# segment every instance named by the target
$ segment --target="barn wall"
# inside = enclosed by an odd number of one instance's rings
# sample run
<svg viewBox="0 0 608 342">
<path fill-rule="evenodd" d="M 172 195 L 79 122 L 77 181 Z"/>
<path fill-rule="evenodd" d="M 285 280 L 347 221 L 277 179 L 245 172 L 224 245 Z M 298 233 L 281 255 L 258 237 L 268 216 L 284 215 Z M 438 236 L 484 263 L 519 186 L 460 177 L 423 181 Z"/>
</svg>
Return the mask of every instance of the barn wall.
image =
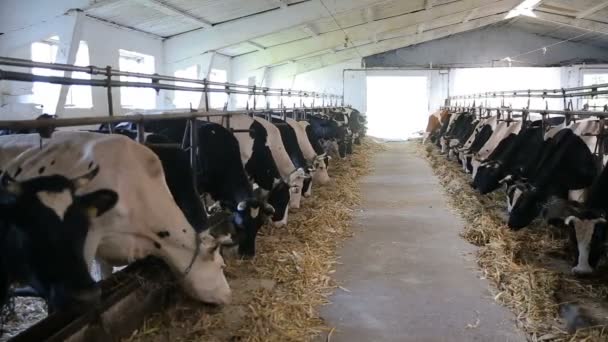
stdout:
<svg viewBox="0 0 608 342">
<path fill-rule="evenodd" d="M 59 50 L 56 62 L 66 63 L 73 35 L 79 41 L 87 41 L 90 61 L 92 65 L 103 67 L 108 65 L 118 69 L 119 63 L 118 50 L 123 49 L 153 56 L 155 61 L 155 72 L 164 73 L 162 41 L 140 33 L 115 27 L 84 16 L 77 19 L 78 15 L 73 12 L 69 14 L 59 15 L 35 25 L 8 32 L 0 37 L 0 55 L 4 56 L 31 59 L 31 43 L 46 39 L 54 35 L 59 36 Z M 0 101 L 4 106 L 0 108 L 0 115 L 4 118 L 29 118 L 37 116 L 41 113 L 40 109 L 31 104 L 32 83 L 0 82 L 2 93 Z M 93 109 L 65 108 L 61 116 L 66 117 L 79 116 L 108 115 L 108 110 L 106 92 L 105 88 L 92 88 Z M 114 111 L 117 115 L 131 110 L 123 109 L 120 104 L 120 89 L 113 89 Z M 163 91 L 157 98 L 157 105 L 162 105 Z"/>
<path fill-rule="evenodd" d="M 364 58 L 366 67 L 428 67 L 431 62 L 434 66 L 451 67 L 478 67 L 505 66 L 505 64 L 497 61 L 509 56 L 513 57 L 523 53 L 559 42 L 559 40 L 525 32 L 517 28 L 490 27 L 455 35 L 450 37 L 382 53 Z M 580 43 L 565 42 L 549 48 L 545 55 L 541 51 L 518 57 L 513 59 L 527 62 L 527 64 L 513 63 L 513 66 L 546 66 L 564 63 L 571 64 L 570 62 L 582 59 L 593 59 L 608 62 L 608 50 Z"/>
</svg>

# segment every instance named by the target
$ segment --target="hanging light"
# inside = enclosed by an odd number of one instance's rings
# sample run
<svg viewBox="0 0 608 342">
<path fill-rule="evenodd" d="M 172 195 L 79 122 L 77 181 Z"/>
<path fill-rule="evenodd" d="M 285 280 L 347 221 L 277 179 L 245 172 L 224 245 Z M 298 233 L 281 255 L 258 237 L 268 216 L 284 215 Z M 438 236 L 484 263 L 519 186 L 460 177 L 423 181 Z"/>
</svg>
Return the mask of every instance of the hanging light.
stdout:
<svg viewBox="0 0 608 342">
<path fill-rule="evenodd" d="M 541 0 L 525 0 L 520 3 L 520 4 L 510 11 L 509 12 L 505 18 L 506 19 L 508 19 L 516 17 L 521 15 L 526 16 L 532 17 L 536 17 L 536 16 L 533 11 L 534 7 L 539 4 Z"/>
</svg>

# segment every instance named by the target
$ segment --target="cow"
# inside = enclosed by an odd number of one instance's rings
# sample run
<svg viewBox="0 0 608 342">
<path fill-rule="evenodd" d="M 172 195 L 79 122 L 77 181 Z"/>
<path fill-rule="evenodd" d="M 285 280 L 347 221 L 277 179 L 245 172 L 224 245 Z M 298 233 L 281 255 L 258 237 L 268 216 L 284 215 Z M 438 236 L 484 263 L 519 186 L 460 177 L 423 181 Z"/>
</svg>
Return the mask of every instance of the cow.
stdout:
<svg viewBox="0 0 608 342">
<path fill-rule="evenodd" d="M 587 274 L 592 272 L 599 262 L 600 258 L 606 253 L 606 243 L 608 243 L 608 223 L 606 219 L 608 212 L 608 168 L 604 167 L 601 173 L 593 183 L 584 202 L 580 206 L 575 202 L 570 201 L 568 209 L 571 213 L 564 220 L 565 225 L 569 228 L 571 243 L 575 252 L 575 263 L 571 271 L 576 274 Z"/>
<path fill-rule="evenodd" d="M 295 120 L 290 118 L 286 118 L 285 122 L 290 125 L 296 135 L 299 147 L 303 154 L 305 159 L 312 165 L 313 170 L 313 182 L 321 185 L 326 184 L 330 181 L 325 160 L 326 155 L 323 153 L 319 155 L 317 154 L 310 141 L 306 132 L 306 129 Z"/>
<path fill-rule="evenodd" d="M 323 160 L 325 164 L 326 169 L 329 170 L 329 161 L 332 157 L 328 153 L 321 143 L 321 139 L 318 138 L 314 132 L 309 122 L 305 121 L 298 121 L 297 123 L 304 129 L 309 142 L 312 147 L 317 155 L 324 156 Z M 337 154 L 337 149 L 336 152 Z"/>
<path fill-rule="evenodd" d="M 492 117 L 480 120 L 473 133 L 461 148 L 456 150 L 459 159 L 464 171 L 468 173 L 472 172 L 472 167 L 471 162 L 474 155 L 477 154 L 490 137 L 495 129 L 497 122 L 497 116 L 492 116 Z"/>
<path fill-rule="evenodd" d="M 449 114 L 448 110 L 439 110 L 429 115 L 426 129 L 423 138 L 423 143 L 426 143 L 427 139 L 428 139 L 435 134 L 441 129 L 442 124 L 446 123 L 449 119 Z"/>
<path fill-rule="evenodd" d="M 301 191 L 301 194 L 306 197 L 310 196 L 312 192 L 312 175 L 315 171 L 312 165 L 304 156 L 298 142 L 297 136 L 293 127 L 283 120 L 272 117 L 271 122 L 279 129 L 284 146 L 286 151 L 295 167 L 304 170 L 307 176 L 303 183 L 303 187 Z"/>
<path fill-rule="evenodd" d="M 491 192 L 500 187 L 500 180 L 504 179 L 508 174 L 515 175 L 516 178 L 529 178 L 529 172 L 535 167 L 544 146 L 544 133 L 545 125 L 560 125 L 564 120 L 563 116 L 556 118 L 550 118 L 544 122 L 541 120 L 531 122 L 527 128 L 521 130 L 519 134 L 515 137 L 511 134 L 506 137 L 500 142 L 496 148 L 480 166 L 475 176 L 473 183 L 474 187 L 484 194 Z"/>
<path fill-rule="evenodd" d="M 512 122 L 500 121 L 496 126 L 491 135 L 475 155 L 473 155 L 470 161 L 471 176 L 474 180 L 479 168 L 505 138 L 511 136 L 513 137 L 519 133 L 523 126 L 522 121 L 516 121 Z"/>
<path fill-rule="evenodd" d="M 177 276 L 185 291 L 195 299 L 210 303 L 223 304 L 229 301 L 231 292 L 223 272 L 224 262 L 219 252 L 222 241 L 227 237 L 219 236 L 206 226 L 193 226 L 176 204 L 166 183 L 163 167 L 157 155 L 148 148 L 120 135 L 110 135 L 85 132 L 56 132 L 51 140 L 41 147 L 30 148 L 3 167 L 3 188 L 16 197 L 15 203 L 22 203 L 23 209 L 36 213 L 32 218 L 38 217 L 38 211 L 45 212 L 46 222 L 42 225 L 47 233 L 39 236 L 28 231 L 28 237 L 33 245 L 44 244 L 54 252 L 45 254 L 47 258 L 62 249 L 71 249 L 73 261 L 67 265 L 90 266 L 96 257 L 110 265 L 119 266 L 150 255 L 157 256 L 166 262 Z M 91 209 L 86 212 L 89 216 L 88 221 L 79 216 L 79 227 L 74 227 L 74 237 L 70 236 L 69 245 L 64 245 L 66 235 L 56 234 L 47 223 L 51 216 L 59 225 L 72 218 L 72 209 L 84 207 Z M 64 297 L 74 297 L 74 289 L 67 284 L 45 285 L 34 282 L 40 292 L 49 295 L 52 301 L 53 293 L 60 294 Z M 93 279 L 83 271 L 78 271 L 79 282 L 91 284 Z M 40 270 L 31 269 L 30 278 L 34 280 L 41 276 Z M 97 292 L 88 293 L 87 299 L 98 298 Z M 44 262 L 33 258 L 33 254 L 28 254 L 29 262 Z M 94 197 L 87 199 L 87 194 L 101 194 L 101 198 Z M 23 205 L 21 196 L 27 196 L 28 201 Z M 100 203 L 92 207 L 86 203 Z M 54 265 L 69 270 L 65 265 Z M 53 266 L 47 265 L 49 270 L 55 270 Z M 0 147 L 4 145 L 1 136 Z"/>
<path fill-rule="evenodd" d="M 541 211 L 543 203 L 553 196 L 561 198 L 580 200 L 584 190 L 590 186 L 597 173 L 597 163 L 590 147 L 595 145 L 596 137 L 588 135 L 599 132 L 599 123 L 595 120 L 583 120 L 563 129 L 559 129 L 556 134 L 550 130 L 551 135 L 546 141 L 535 166 L 529 173 L 529 179 L 521 179 L 513 175 L 507 175 L 503 181 L 507 190 L 507 206 L 509 214 L 508 226 L 513 229 L 520 229 L 528 225 Z"/>
<path fill-rule="evenodd" d="M 269 121 L 259 117 L 254 117 L 253 119 L 262 125 L 268 134 L 268 145 L 282 178 L 288 180 L 288 182 L 291 186 L 291 191 L 290 208 L 296 209 L 300 207 L 303 185 L 304 180 L 308 178 L 304 169 L 296 167 L 291 160 L 285 148 L 279 129 Z"/>
<path fill-rule="evenodd" d="M 345 138 L 345 129 L 340 129 L 340 127 L 336 121 L 327 116 L 317 115 L 312 115 L 307 118 L 312 132 L 319 142 L 327 154 L 333 158 L 346 158 L 346 149 L 344 140 Z"/>
<path fill-rule="evenodd" d="M 265 128 L 247 115 L 233 115 L 230 121 L 230 127 L 249 131 L 249 133 L 243 132 L 234 135 L 238 145 L 238 153 L 231 152 L 229 157 L 216 161 L 218 167 L 226 167 L 226 164 L 234 164 L 234 158 L 240 156 L 241 161 L 250 178 L 259 185 L 263 193 L 257 200 L 249 201 L 250 204 L 258 201 L 263 197 L 273 198 L 269 203 L 273 210 L 272 219 L 274 226 L 282 226 L 286 224 L 290 199 L 290 187 L 278 186 L 282 180 L 267 143 L 267 133 Z M 145 130 L 156 134 L 146 137 L 146 143 L 153 139 L 157 142 L 174 143 L 180 144 L 184 147 L 189 147 L 189 135 L 187 119 L 171 119 L 173 120 L 150 121 L 145 124 Z M 117 125 L 114 129 L 115 133 L 125 134 L 133 138 L 137 135 L 137 124 L 124 123 Z M 222 131 L 225 142 L 215 142 L 214 149 L 229 149 L 235 143 Z M 232 200 L 233 196 L 223 192 L 222 197 L 215 199 L 225 204 L 232 203 L 230 209 L 235 210 L 236 206 Z M 226 124 L 225 117 L 215 117 L 212 121 L 218 124 Z M 241 173 L 233 175 L 239 184 L 244 184 Z M 211 149 L 205 149 L 199 138 L 199 147 L 203 148 L 209 154 L 213 154 L 215 150 Z M 199 128 L 209 122 L 205 120 L 197 120 L 196 124 Z M 243 218 L 242 222 L 252 222 L 257 220 L 252 218 Z M 208 157 L 199 154 L 199 160 L 203 161 Z M 281 192 L 269 197 L 270 192 Z M 198 191 L 205 193 L 205 189 L 199 187 Z M 228 178 L 221 181 L 233 182 Z M 248 230 L 257 231 L 260 227 Z M 211 180 L 210 185 L 218 182 Z M 268 206 L 266 212 L 272 211 Z M 226 197 L 231 199 L 226 203 Z M 242 247 L 238 247 L 242 253 Z M 252 255 L 241 255 L 247 257 Z"/>
</svg>

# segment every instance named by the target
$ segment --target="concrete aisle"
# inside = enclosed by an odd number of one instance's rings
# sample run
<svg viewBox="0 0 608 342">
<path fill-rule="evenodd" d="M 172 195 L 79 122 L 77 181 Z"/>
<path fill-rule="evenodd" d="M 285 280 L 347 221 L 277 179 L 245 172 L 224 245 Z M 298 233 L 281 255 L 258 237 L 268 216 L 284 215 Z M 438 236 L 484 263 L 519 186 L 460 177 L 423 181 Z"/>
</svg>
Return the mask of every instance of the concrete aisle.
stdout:
<svg viewBox="0 0 608 342">
<path fill-rule="evenodd" d="M 332 303 L 321 310 L 329 326 L 336 327 L 331 338 L 331 342 L 378 341 L 525 341 L 525 336 L 516 329 L 511 312 L 494 302 L 488 290 L 490 285 L 479 278 L 473 254 L 475 248 L 457 236 L 462 228 L 462 220 L 448 209 L 441 187 L 427 162 L 413 153 L 411 145 L 394 143 L 389 145 L 388 151 L 380 153 L 374 157 L 375 171 L 362 180 L 363 203 L 354 220 L 354 237 L 348 240 L 339 253 L 341 258 L 335 277 L 349 292 L 338 289 L 330 299 Z"/>
</svg>

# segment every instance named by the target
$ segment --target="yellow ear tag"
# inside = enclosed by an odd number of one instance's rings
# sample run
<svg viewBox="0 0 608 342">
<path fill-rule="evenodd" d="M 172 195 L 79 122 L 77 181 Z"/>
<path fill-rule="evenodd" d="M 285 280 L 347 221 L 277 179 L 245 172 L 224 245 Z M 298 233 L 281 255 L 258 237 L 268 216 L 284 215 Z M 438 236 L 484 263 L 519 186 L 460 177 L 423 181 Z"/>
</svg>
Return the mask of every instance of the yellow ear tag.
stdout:
<svg viewBox="0 0 608 342">
<path fill-rule="evenodd" d="M 98 216 L 98 209 L 95 207 L 91 207 L 87 208 L 87 213 L 89 217 L 93 218 Z"/>
</svg>

